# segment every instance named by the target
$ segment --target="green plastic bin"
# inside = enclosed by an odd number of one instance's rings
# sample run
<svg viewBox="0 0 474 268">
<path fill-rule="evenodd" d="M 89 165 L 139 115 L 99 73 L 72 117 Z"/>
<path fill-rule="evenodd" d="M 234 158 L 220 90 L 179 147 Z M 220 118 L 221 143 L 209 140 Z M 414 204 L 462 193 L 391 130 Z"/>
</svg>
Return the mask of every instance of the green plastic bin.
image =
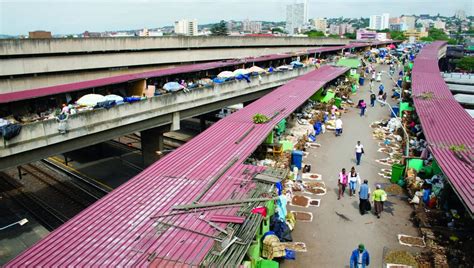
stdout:
<svg viewBox="0 0 474 268">
<path fill-rule="evenodd" d="M 418 172 L 423 168 L 424 162 L 422 159 L 409 159 L 408 162 L 408 168 L 412 168 L 416 170 Z"/>
<path fill-rule="evenodd" d="M 275 202 L 274 200 L 270 200 L 266 202 L 267 214 L 266 218 L 269 218 L 274 215 L 275 211 Z"/>
<path fill-rule="evenodd" d="M 406 166 L 398 164 L 394 164 L 392 165 L 391 182 L 394 183 L 398 183 L 398 181 L 402 178 L 405 167 Z"/>
<path fill-rule="evenodd" d="M 334 102 L 335 100 L 334 104 L 336 107 L 341 108 L 342 100 L 341 98 L 337 97 L 335 99 L 334 97 Z"/>
<path fill-rule="evenodd" d="M 272 131 L 267 137 L 265 143 L 269 144 L 273 144 L 274 142 L 274 132 Z"/>
<path fill-rule="evenodd" d="M 263 259 L 258 262 L 257 268 L 279 268 L 279 263 L 275 261 L 264 259 Z"/>
</svg>

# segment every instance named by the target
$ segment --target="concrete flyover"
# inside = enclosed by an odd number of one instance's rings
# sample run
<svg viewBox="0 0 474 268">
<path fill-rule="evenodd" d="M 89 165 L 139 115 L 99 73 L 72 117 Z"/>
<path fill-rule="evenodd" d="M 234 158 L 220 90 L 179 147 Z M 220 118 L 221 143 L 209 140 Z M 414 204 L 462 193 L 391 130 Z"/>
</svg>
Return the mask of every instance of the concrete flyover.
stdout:
<svg viewBox="0 0 474 268">
<path fill-rule="evenodd" d="M 334 45 L 345 45 L 349 43 L 349 39 L 326 39 L 279 37 L 175 37 L 168 37 L 92 38 L 84 39 L 12 39 L 0 40 L 0 92 L 4 93 L 100 78 L 105 76 L 131 73 L 150 70 L 176 64 L 260 56 L 268 54 L 302 51 L 319 46 Z"/>
<path fill-rule="evenodd" d="M 209 88 L 201 88 L 193 90 L 188 93 L 181 92 L 154 97 L 137 103 L 120 105 L 107 110 L 103 109 L 82 112 L 72 116 L 68 119 L 68 134 L 62 134 L 58 133 L 58 123 L 54 120 L 47 120 L 24 125 L 19 135 L 8 142 L 0 138 L 0 162 L 0 170 L 10 167 L 26 163 L 109 140 L 127 134 L 165 126 L 172 130 L 179 129 L 179 120 L 200 115 L 234 104 L 257 99 L 270 91 L 274 88 L 282 85 L 290 80 L 307 73 L 314 69 L 314 67 L 305 67 L 295 70 L 275 73 L 252 79 L 250 83 L 243 81 L 235 81 L 216 85 Z M 150 151 L 157 151 L 153 147 Z"/>
</svg>

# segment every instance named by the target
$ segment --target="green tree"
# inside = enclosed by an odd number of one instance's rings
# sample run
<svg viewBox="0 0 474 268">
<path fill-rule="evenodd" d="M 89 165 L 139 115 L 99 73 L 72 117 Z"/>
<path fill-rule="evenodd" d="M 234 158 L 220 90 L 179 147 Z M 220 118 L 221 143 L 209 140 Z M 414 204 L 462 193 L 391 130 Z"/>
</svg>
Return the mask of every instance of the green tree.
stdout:
<svg viewBox="0 0 474 268">
<path fill-rule="evenodd" d="M 314 30 L 311 30 L 304 33 L 305 34 L 309 36 L 307 37 L 314 38 L 318 38 L 325 37 L 325 34 L 323 32 Z"/>
<path fill-rule="evenodd" d="M 471 72 L 474 72 L 474 57 L 471 57 L 467 56 L 460 59 L 456 60 L 455 59 L 455 63 L 457 68 Z"/>
<path fill-rule="evenodd" d="M 328 35 L 328 38 L 340 38 L 340 36 L 336 34 L 332 34 Z"/>
<path fill-rule="evenodd" d="M 344 36 L 349 39 L 356 39 L 356 34 L 354 33 L 345 33 Z"/>
<path fill-rule="evenodd" d="M 286 33 L 283 29 L 279 28 L 272 28 L 271 30 L 273 34 L 275 33 L 279 33 L 286 34 Z"/>
<path fill-rule="evenodd" d="M 405 40 L 407 39 L 402 31 L 391 31 L 389 32 L 390 34 L 390 38 L 394 40 Z"/>
<path fill-rule="evenodd" d="M 228 34 L 228 30 L 226 24 L 227 23 L 223 20 L 220 21 L 220 22 L 212 26 L 210 30 L 212 36 L 227 36 Z"/>
</svg>

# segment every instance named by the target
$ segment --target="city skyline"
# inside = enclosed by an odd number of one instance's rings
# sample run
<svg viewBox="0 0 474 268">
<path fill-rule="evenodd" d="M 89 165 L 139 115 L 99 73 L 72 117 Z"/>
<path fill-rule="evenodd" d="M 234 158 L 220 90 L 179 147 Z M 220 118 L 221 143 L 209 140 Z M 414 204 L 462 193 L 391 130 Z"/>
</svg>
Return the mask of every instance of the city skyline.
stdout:
<svg viewBox="0 0 474 268">
<path fill-rule="evenodd" d="M 306 1 L 282 0 L 272 1 L 268 0 L 254 1 L 217 0 L 213 1 L 205 0 L 182 0 L 176 1 L 142 0 L 135 1 L 129 0 L 110 1 L 72 0 L 57 1 L 33 0 L 25 1 L 21 0 L 13 1 L 0 0 L 0 34 L 18 35 L 25 34 L 29 31 L 40 30 L 50 31 L 56 34 L 80 33 L 86 30 L 93 31 L 108 31 L 147 28 L 155 28 L 174 25 L 175 21 L 186 18 L 192 19 L 196 18 L 200 24 L 213 23 L 223 20 L 243 20 L 247 19 L 261 21 L 285 21 L 286 15 L 286 5 L 294 3 L 302 3 Z M 439 13 L 444 16 L 453 16 L 456 10 L 463 9 L 469 17 L 473 15 L 473 5 L 471 0 L 452 0 L 448 2 L 436 3 L 429 1 L 389 0 L 382 3 L 376 0 L 363 1 L 347 0 L 334 0 L 329 3 L 317 0 L 308 0 L 308 18 L 327 17 L 369 17 L 374 14 L 389 13 L 392 17 L 404 14 L 428 14 L 435 15 Z M 184 3 L 187 9 L 182 9 Z"/>
</svg>

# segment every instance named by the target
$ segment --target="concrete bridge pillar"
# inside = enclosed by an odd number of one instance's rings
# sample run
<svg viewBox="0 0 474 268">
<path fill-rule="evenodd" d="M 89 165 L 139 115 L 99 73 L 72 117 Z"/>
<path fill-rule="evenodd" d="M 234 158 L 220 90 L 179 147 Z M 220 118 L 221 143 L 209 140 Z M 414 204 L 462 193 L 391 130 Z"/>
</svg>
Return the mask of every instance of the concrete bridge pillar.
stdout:
<svg viewBox="0 0 474 268">
<path fill-rule="evenodd" d="M 164 138 L 163 134 L 170 131 L 170 125 L 166 125 L 142 131 L 141 132 L 141 146 L 142 150 L 143 166 L 147 167 L 153 163 L 160 159 L 163 154 L 164 146 Z"/>
</svg>

